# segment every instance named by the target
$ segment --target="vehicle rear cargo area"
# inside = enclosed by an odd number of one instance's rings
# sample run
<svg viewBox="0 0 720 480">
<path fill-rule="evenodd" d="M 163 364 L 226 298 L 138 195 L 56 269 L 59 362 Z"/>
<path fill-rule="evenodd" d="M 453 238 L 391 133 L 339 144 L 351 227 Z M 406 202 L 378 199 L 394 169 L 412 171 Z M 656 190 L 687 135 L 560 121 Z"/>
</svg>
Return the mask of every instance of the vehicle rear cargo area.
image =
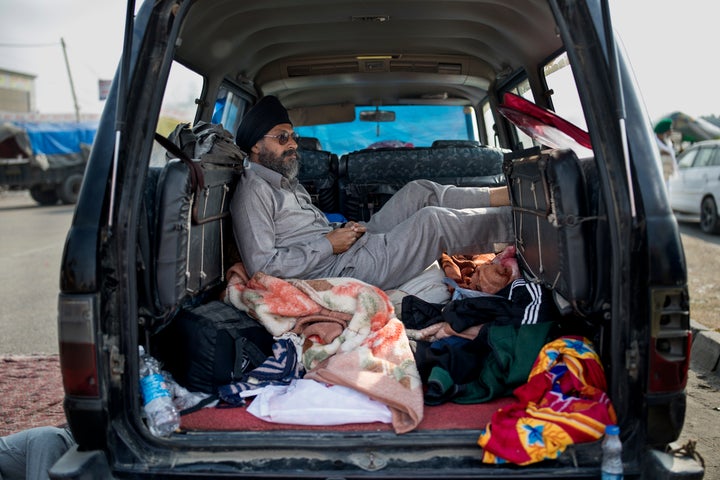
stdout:
<svg viewBox="0 0 720 480">
<path fill-rule="evenodd" d="M 602 367 L 600 334 L 606 299 L 606 273 L 599 263 L 605 255 L 605 218 L 598 198 L 594 158 L 579 159 L 572 150 L 531 149 L 504 155 L 497 150 L 477 146 L 464 148 L 482 161 L 484 182 L 509 186 L 516 240 L 515 245 L 500 245 L 496 252 L 479 252 L 476 256 L 443 254 L 434 267 L 396 291 L 385 291 L 349 278 L 305 280 L 275 278 L 265 274 L 248 277 L 234 248 L 228 196 L 241 172 L 236 166 L 216 164 L 208 160 L 173 160 L 162 167 L 151 167 L 145 190 L 148 229 L 141 229 L 139 246 L 148 267 L 140 277 L 141 291 L 155 289 L 153 304 L 146 305 L 139 338 L 149 338 L 148 346 L 180 384 L 192 391 L 219 394 L 220 404 L 182 415 L 181 431 L 293 431 L 392 432 L 485 430 L 497 412 L 523 402 L 544 402 L 553 413 L 558 407 L 547 394 L 553 390 L 567 395 L 562 401 L 575 402 L 575 391 L 594 389 L 585 399 L 602 407 L 602 413 L 590 412 L 580 421 L 592 423 L 587 441 L 599 438 L 605 424 L 616 421 Z M 346 386 L 388 406 L 392 421 L 340 421 L 326 420 L 337 409 L 342 418 L 343 400 L 327 400 L 327 407 L 308 408 L 303 400 L 295 400 L 289 420 L 273 420 L 273 412 L 258 416 L 254 396 L 245 390 L 288 383 L 305 377 L 321 384 Z M 558 368 L 567 370 L 563 357 L 576 366 L 572 372 L 573 388 L 553 383 Z M 415 149 L 380 152 L 386 157 L 417 162 Z M 379 169 L 363 170 L 375 182 L 398 181 L 391 175 L 380 179 Z M 204 193 L 197 195 L 192 176 L 202 176 Z M 381 208 L 383 199 L 360 201 Z M 514 393 L 521 386 L 521 401 Z"/>
</svg>

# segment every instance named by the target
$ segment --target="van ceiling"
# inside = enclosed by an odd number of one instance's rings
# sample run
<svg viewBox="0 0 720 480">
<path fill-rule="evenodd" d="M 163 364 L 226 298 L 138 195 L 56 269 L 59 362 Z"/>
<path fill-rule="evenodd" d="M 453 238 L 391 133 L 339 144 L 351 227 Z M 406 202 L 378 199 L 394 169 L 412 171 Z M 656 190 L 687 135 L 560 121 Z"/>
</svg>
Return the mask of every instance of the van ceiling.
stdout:
<svg viewBox="0 0 720 480">
<path fill-rule="evenodd" d="M 399 0 L 306 0 L 203 0 L 195 2 L 183 24 L 176 58 L 189 67 L 213 78 L 225 77 L 240 84 L 253 85 L 258 95 L 277 94 L 288 108 L 305 104 L 351 103 L 360 104 L 391 104 L 421 98 L 428 102 L 478 103 L 494 80 L 523 66 L 538 63 L 560 48 L 554 20 L 546 0 L 449 0 L 438 2 Z"/>
</svg>

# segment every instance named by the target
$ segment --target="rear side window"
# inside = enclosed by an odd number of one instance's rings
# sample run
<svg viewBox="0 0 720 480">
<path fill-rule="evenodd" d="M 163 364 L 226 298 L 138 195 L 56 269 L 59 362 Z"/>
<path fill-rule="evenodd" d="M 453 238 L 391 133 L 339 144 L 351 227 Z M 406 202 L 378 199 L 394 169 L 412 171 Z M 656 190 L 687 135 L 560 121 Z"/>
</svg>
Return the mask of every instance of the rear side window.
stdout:
<svg viewBox="0 0 720 480">
<path fill-rule="evenodd" d="M 548 90 L 552 93 L 550 97 L 553 111 L 563 118 L 584 130 L 587 130 L 587 125 L 582 109 L 571 66 L 566 53 L 563 53 L 546 64 L 543 69 L 543 73 Z"/>
<path fill-rule="evenodd" d="M 196 99 L 201 98 L 203 86 L 203 77 L 177 62 L 173 62 L 164 94 L 160 114 L 156 128 L 156 132 L 167 137 L 179 123 L 194 123 L 197 110 Z M 166 162 L 165 150 L 155 141 L 150 159 L 152 166 L 163 166 Z"/>
<path fill-rule="evenodd" d="M 570 123 L 581 130 L 587 133 L 587 123 L 584 116 L 580 99 L 571 66 L 566 53 L 562 53 L 543 65 L 540 71 L 544 85 L 542 95 L 549 92 L 549 108 L 562 120 Z M 541 140 L 532 138 L 511 122 L 511 133 L 514 137 L 513 149 L 527 148 L 538 145 Z M 512 88 L 503 90 L 500 94 L 512 93 L 537 105 L 528 78 L 516 84 Z M 489 123 L 486 117 L 484 117 L 486 130 Z M 578 144 L 579 149 L 584 153 L 586 149 Z"/>
<path fill-rule="evenodd" d="M 185 122 L 194 123 L 197 107 L 196 99 L 201 98 L 203 86 L 203 79 L 200 75 L 178 63 L 174 62 L 171 68 L 162 103 L 157 129 L 159 133 L 166 135 L 171 132 L 178 123 Z"/>
<path fill-rule="evenodd" d="M 218 124 L 222 124 L 224 128 L 235 134 L 246 109 L 249 103 L 249 100 L 233 91 L 230 87 L 223 85 L 220 89 L 214 107 L 211 123 Z"/>
<path fill-rule="evenodd" d="M 490 104 L 488 99 L 481 104 L 482 116 L 483 120 L 482 124 L 484 129 L 485 138 L 483 139 L 486 144 L 496 147 L 500 147 L 499 141 L 496 129 L 497 128 L 495 122 Z"/>
<path fill-rule="evenodd" d="M 534 103 L 534 97 L 528 80 L 527 78 L 508 91 L 524 98 Z M 512 124 L 512 129 L 514 129 L 515 138 L 517 139 L 517 149 L 529 148 L 538 144 L 533 139 L 517 127 Z"/>
</svg>

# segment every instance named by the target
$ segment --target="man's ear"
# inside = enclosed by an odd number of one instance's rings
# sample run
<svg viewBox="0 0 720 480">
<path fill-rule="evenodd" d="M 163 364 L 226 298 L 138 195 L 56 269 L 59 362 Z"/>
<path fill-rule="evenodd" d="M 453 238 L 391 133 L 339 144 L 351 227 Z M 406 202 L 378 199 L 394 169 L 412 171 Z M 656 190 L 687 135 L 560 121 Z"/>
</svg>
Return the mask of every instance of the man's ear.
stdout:
<svg viewBox="0 0 720 480">
<path fill-rule="evenodd" d="M 258 143 L 255 143 L 251 148 L 251 153 L 255 155 L 258 155 L 260 152 L 260 147 Z"/>
</svg>

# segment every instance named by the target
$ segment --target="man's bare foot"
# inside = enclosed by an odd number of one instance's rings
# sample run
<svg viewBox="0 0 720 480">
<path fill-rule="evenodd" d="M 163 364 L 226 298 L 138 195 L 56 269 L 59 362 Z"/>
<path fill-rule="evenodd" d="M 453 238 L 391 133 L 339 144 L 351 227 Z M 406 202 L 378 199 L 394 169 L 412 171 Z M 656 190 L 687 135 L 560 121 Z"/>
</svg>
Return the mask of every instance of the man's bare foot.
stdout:
<svg viewBox="0 0 720 480">
<path fill-rule="evenodd" d="M 490 198 L 490 206 L 506 206 L 510 205 L 509 191 L 507 187 L 498 187 L 494 188 L 489 188 Z"/>
</svg>

